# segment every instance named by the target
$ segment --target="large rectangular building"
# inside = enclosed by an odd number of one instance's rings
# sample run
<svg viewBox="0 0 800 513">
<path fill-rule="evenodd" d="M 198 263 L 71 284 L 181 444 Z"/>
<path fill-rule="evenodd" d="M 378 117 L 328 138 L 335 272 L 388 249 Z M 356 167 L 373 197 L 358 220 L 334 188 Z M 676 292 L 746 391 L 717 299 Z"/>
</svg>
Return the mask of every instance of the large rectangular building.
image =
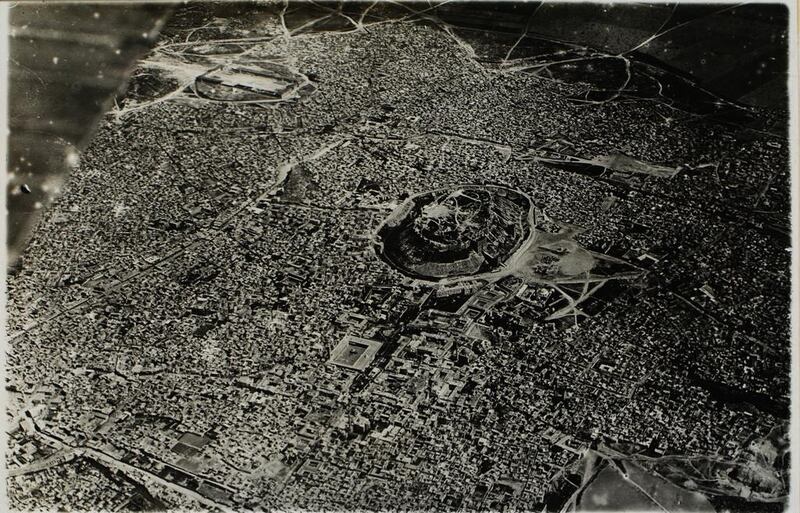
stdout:
<svg viewBox="0 0 800 513">
<path fill-rule="evenodd" d="M 339 366 L 356 370 L 363 371 L 373 360 L 382 344 L 381 342 L 357 337 L 348 334 L 332 351 L 329 362 Z"/>
</svg>

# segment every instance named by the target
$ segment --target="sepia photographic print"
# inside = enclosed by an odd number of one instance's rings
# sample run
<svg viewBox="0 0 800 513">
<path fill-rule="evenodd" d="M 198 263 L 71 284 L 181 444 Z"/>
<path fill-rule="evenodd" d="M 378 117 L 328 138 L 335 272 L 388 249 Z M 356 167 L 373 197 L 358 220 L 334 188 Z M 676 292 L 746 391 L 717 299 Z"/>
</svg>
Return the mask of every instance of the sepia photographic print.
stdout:
<svg viewBox="0 0 800 513">
<path fill-rule="evenodd" d="M 799 510 L 797 472 L 791 472 L 793 332 L 793 205 L 797 200 L 797 5 L 793 2 L 614 2 L 316 1 L 262 0 L 233 2 L 11 2 L 2 4 L 5 124 L 6 241 L 3 356 L 3 511 L 308 511 L 776 513 Z"/>
</svg>

